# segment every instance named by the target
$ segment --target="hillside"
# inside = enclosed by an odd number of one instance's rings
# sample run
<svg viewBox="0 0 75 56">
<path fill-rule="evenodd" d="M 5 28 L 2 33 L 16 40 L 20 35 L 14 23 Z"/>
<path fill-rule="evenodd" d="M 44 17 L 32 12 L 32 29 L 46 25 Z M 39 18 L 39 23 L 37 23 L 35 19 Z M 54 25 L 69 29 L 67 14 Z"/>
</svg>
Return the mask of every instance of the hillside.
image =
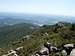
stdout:
<svg viewBox="0 0 75 56">
<path fill-rule="evenodd" d="M 20 23 L 22 24 L 17 24 L 8 26 L 0 27 L 0 47 L 4 47 L 8 46 L 8 43 L 12 43 L 11 42 L 21 38 L 24 36 L 29 35 L 34 29 L 35 31 L 35 28 L 39 27 L 36 25 L 24 23 Z"/>
<path fill-rule="evenodd" d="M 45 25 L 34 31 L 29 35 L 24 37 L 25 38 L 22 38 L 16 41 L 12 42 L 11 47 L 11 49 L 15 50 L 17 48 L 23 46 L 23 49 L 22 49 L 18 51 L 17 52 L 18 55 L 21 56 L 31 56 L 31 54 L 32 54 L 36 51 L 40 50 L 41 46 L 45 43 L 48 42 L 53 43 L 51 44 L 57 47 L 61 47 L 62 44 L 71 43 L 75 44 L 75 24 L 68 23 L 64 22 L 60 22 L 54 25 Z M 55 54 L 50 55 L 52 56 Z"/>
</svg>

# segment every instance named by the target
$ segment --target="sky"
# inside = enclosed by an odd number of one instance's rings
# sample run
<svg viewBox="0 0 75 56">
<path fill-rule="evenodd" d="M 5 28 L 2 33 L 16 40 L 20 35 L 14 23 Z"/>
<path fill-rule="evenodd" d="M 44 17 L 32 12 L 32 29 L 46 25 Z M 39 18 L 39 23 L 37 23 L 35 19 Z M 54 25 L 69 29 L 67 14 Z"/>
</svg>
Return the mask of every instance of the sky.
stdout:
<svg viewBox="0 0 75 56">
<path fill-rule="evenodd" d="M 39 14 L 43 14 L 56 15 L 62 15 L 75 16 L 75 0 L 0 0 L 0 12 L 4 12 L 15 13 L 26 13 Z"/>
</svg>

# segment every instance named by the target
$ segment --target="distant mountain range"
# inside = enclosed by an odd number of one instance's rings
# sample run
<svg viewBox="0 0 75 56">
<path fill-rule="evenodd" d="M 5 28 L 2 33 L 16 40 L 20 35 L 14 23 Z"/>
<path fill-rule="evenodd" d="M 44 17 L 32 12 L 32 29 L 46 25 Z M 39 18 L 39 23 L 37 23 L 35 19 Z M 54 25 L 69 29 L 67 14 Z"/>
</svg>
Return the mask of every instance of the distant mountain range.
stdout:
<svg viewBox="0 0 75 56">
<path fill-rule="evenodd" d="M 15 19 L 11 17 L 9 18 L 7 17 L 3 19 L 0 19 L 0 25 L 2 26 L 7 25 L 11 25 L 23 23 L 33 23 L 31 22 L 35 23 L 33 21 L 22 19 Z"/>
<path fill-rule="evenodd" d="M 39 25 L 48 24 L 54 24 L 61 21 L 70 22 L 74 23 L 75 21 L 75 17 L 67 16 L 63 16 L 49 15 L 40 15 L 26 14 L 20 14 L 14 13 L 16 14 L 12 13 L 0 13 L 0 26 L 9 25 L 11 25 L 21 23 L 30 23 Z"/>
</svg>

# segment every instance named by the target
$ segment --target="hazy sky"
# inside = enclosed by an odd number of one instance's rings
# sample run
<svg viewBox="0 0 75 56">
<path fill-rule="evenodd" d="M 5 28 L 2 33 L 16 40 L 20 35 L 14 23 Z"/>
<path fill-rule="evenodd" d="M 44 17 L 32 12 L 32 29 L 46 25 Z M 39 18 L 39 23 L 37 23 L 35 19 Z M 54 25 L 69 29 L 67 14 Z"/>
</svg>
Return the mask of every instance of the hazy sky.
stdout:
<svg viewBox="0 0 75 56">
<path fill-rule="evenodd" d="M 0 12 L 12 12 L 16 13 L 14 12 L 19 13 L 27 13 L 40 14 L 49 14 L 62 15 L 68 15 L 75 16 L 75 0 L 0 0 Z"/>
</svg>

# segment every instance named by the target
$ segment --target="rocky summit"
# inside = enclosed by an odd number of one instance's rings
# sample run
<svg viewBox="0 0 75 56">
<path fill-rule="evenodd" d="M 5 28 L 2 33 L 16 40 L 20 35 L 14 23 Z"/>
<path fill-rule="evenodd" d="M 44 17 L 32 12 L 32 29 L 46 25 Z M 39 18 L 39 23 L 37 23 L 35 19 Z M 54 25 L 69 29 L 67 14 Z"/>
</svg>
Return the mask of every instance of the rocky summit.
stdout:
<svg viewBox="0 0 75 56">
<path fill-rule="evenodd" d="M 33 30 L 30 34 L 24 35 L 21 36 L 21 38 L 11 42 L 12 43 L 8 43 L 8 47 L 6 48 L 1 48 L 0 53 L 1 56 L 75 56 L 74 52 L 75 54 L 75 24 L 73 23 L 60 22 L 58 23 L 57 23 L 53 25 L 46 25 L 40 26 L 34 29 Z M 24 29 L 19 29 L 22 30 Z"/>
</svg>

